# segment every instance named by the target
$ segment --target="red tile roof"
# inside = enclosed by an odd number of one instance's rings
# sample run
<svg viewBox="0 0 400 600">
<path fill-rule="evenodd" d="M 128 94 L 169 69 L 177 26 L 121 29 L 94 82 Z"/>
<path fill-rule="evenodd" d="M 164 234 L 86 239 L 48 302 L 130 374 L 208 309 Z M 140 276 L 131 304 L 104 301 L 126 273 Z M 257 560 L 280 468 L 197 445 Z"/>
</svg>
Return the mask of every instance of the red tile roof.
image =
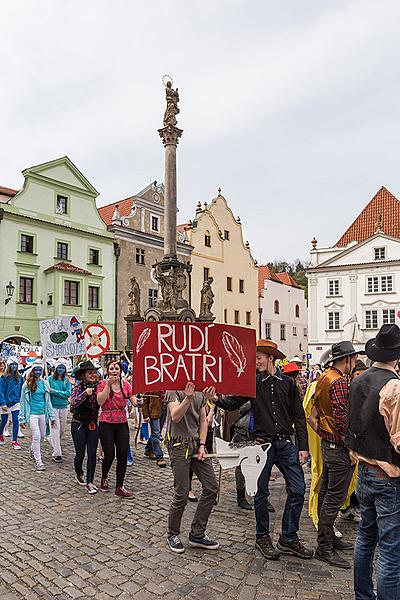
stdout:
<svg viewBox="0 0 400 600">
<path fill-rule="evenodd" d="M 133 200 L 133 197 L 131 197 L 103 206 L 98 208 L 99 213 L 102 219 L 106 225 L 111 225 L 112 219 L 113 214 L 116 207 L 118 205 L 121 217 L 125 217 L 130 214 Z"/>
<path fill-rule="evenodd" d="M 0 196 L 5 196 L 8 198 L 2 199 L 0 197 L 0 201 L 6 201 L 10 198 L 16 195 L 18 191 L 11 188 L 0 186 Z"/>
<path fill-rule="evenodd" d="M 44 270 L 45 274 L 56 270 L 59 271 L 63 271 L 75 273 L 85 275 L 91 275 L 92 273 L 86 270 L 66 262 L 60 262 L 53 265 Z"/>
<path fill-rule="evenodd" d="M 258 269 L 258 285 L 259 297 L 261 294 L 261 292 L 264 288 L 264 283 L 265 279 L 269 279 L 274 281 L 278 283 L 298 288 L 302 287 L 286 272 L 276 273 L 266 265 L 260 265 Z"/>
<path fill-rule="evenodd" d="M 373 236 L 376 232 L 377 221 L 381 219 L 383 224 L 381 228 L 386 235 L 396 237 L 400 237 L 400 201 L 390 192 L 386 188 L 382 186 L 376 194 L 354 221 L 338 241 L 335 246 L 343 247 L 353 241 L 355 241 L 359 243 Z"/>
<path fill-rule="evenodd" d="M 301 287 L 293 278 L 289 273 L 285 272 L 279 272 L 281 273 L 276 273 L 276 275 L 281 282 L 286 285 L 298 288 L 302 288 Z"/>
</svg>

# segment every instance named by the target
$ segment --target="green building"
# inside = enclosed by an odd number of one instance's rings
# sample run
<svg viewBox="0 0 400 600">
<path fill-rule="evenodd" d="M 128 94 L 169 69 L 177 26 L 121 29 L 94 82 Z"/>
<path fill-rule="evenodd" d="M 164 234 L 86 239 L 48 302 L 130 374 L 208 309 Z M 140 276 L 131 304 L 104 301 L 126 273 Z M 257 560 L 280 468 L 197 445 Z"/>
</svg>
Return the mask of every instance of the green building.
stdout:
<svg viewBox="0 0 400 600">
<path fill-rule="evenodd" d="M 65 157 L 23 170 L 24 182 L 22 189 L 13 196 L 11 191 L 0 197 L 0 341 L 12 341 L 39 344 L 39 320 L 77 314 L 85 323 L 100 322 L 106 326 L 113 341 L 115 296 L 114 273 L 114 235 L 108 231 L 97 210 L 95 200 L 99 193 L 67 157 Z"/>
</svg>

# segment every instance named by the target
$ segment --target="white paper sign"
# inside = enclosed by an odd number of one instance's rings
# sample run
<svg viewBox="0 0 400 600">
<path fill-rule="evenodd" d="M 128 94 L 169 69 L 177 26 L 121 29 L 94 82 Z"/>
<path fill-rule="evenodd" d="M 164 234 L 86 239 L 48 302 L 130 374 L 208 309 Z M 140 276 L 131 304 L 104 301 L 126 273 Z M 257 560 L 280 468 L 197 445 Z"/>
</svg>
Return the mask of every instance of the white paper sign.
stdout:
<svg viewBox="0 0 400 600">
<path fill-rule="evenodd" d="M 81 320 L 75 316 L 70 316 L 40 321 L 40 333 L 43 351 L 43 355 L 46 359 L 50 358 L 67 357 L 85 354 L 86 350 L 84 338 L 84 333 Z"/>
</svg>

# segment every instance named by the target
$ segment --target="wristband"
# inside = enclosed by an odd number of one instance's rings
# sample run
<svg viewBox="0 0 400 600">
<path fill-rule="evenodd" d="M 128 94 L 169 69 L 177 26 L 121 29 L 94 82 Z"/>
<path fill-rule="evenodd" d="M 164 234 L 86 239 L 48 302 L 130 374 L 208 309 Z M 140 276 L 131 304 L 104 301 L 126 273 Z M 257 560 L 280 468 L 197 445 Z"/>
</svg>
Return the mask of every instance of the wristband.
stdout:
<svg viewBox="0 0 400 600">
<path fill-rule="evenodd" d="M 201 446 L 204 446 L 205 448 L 205 443 L 201 443 L 200 442 L 199 447 Z"/>
</svg>

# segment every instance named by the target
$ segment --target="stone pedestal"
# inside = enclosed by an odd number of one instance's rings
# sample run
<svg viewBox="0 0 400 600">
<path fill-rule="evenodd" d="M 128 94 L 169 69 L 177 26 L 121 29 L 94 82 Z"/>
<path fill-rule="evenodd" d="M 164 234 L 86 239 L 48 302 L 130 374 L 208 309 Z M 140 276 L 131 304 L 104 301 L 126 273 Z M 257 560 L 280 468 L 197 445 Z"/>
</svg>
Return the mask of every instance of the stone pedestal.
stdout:
<svg viewBox="0 0 400 600">
<path fill-rule="evenodd" d="M 126 350 L 130 351 L 131 352 L 132 351 L 133 341 L 133 327 L 134 323 L 140 322 L 144 321 L 144 318 L 139 315 L 129 315 L 123 318 L 125 319 L 127 326 L 127 341 Z"/>
</svg>

